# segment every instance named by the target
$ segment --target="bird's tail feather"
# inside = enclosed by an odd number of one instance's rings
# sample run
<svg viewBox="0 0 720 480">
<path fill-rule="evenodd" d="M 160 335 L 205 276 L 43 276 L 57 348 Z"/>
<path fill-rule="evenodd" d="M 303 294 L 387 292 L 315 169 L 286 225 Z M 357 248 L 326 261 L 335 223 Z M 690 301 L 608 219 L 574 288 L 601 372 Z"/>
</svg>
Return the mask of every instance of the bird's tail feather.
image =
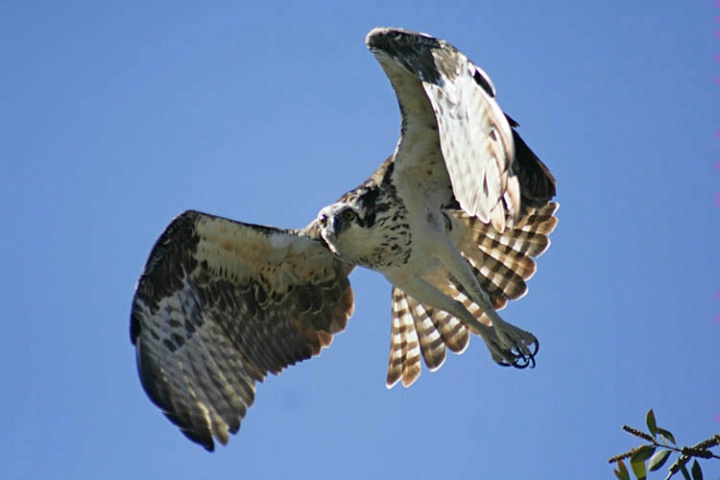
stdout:
<svg viewBox="0 0 720 480">
<path fill-rule="evenodd" d="M 455 317 L 441 310 L 426 306 L 394 286 L 392 296 L 392 326 L 390 355 L 386 385 L 389 389 L 401 379 L 404 386 L 408 387 L 417 380 L 421 372 L 420 356 L 430 371 L 437 370 L 444 362 L 446 355 L 446 347 L 457 353 L 463 352 L 468 345 L 469 337 L 467 328 Z"/>
<path fill-rule="evenodd" d="M 527 292 L 526 281 L 534 274 L 536 267 L 533 257 L 541 255 L 548 247 L 550 243 L 548 236 L 558 223 L 554 214 L 559 204 L 552 202 L 541 208 L 531 210 L 512 227 L 500 233 L 490 225 L 458 211 L 451 213 L 465 230 L 464 240 L 460 247 L 461 253 L 469 262 L 482 287 L 489 295 L 496 309 L 504 308 L 508 300 L 520 298 Z M 437 370 L 444 363 L 447 348 L 456 353 L 463 353 L 469 342 L 468 328 L 459 320 L 446 312 L 423 304 L 394 286 L 392 294 L 392 326 L 389 365 L 386 385 L 389 389 L 401 380 L 406 388 L 416 381 L 421 372 L 421 356 L 430 371 Z M 482 323 L 490 324 L 479 306 L 473 302 L 462 286 L 446 272 L 439 268 L 428 277 L 434 285 L 460 303 Z"/>
</svg>

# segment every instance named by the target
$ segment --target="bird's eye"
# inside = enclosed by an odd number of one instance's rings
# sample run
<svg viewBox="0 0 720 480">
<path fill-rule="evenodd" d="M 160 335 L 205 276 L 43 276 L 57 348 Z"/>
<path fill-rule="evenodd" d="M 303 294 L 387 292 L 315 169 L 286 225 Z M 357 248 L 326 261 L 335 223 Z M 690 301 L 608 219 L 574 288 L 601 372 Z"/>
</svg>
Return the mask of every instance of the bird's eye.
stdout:
<svg viewBox="0 0 720 480">
<path fill-rule="evenodd" d="M 351 209 L 345 209 L 342 214 L 344 219 L 349 221 L 353 220 L 356 216 L 356 213 Z"/>
</svg>

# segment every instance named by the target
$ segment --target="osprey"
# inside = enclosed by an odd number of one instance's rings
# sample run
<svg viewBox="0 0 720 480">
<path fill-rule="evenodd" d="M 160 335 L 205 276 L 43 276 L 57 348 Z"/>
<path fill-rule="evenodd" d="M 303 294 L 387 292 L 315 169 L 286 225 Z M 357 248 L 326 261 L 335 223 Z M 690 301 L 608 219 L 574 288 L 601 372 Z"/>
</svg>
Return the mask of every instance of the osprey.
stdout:
<svg viewBox="0 0 720 480">
<path fill-rule="evenodd" d="M 447 42 L 408 30 L 377 28 L 368 34 L 365 42 L 384 70 L 397 94 L 401 112 L 401 135 L 394 153 L 362 184 L 322 210 L 307 227 L 295 231 L 248 224 L 190 210 L 173 219 L 155 245 L 140 278 L 132 304 L 130 332 L 141 382 L 148 396 L 187 437 L 212 451 L 215 439 L 225 444 L 253 403 L 256 382 L 295 363 L 319 354 L 346 325 L 355 305 L 348 277 L 356 265 L 380 272 L 392 283 L 392 319 L 390 356 L 386 384 L 410 386 L 421 373 L 421 357 L 432 372 L 443 364 L 447 349 L 460 353 L 467 347 L 470 333 L 480 336 L 497 364 L 522 368 L 534 365 L 538 346 L 535 336 L 502 320 L 496 311 L 527 292 L 526 282 L 536 270 L 534 259 L 549 247 L 548 236 L 556 227 L 555 179 L 518 134 L 516 122 L 502 112 L 495 99 L 495 89 L 488 75 Z"/>
</svg>

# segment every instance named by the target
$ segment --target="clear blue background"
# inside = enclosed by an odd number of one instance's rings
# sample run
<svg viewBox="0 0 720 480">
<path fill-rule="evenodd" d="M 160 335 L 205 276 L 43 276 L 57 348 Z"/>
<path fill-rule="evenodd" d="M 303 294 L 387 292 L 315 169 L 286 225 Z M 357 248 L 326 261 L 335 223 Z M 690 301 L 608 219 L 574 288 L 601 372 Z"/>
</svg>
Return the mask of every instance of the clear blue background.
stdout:
<svg viewBox="0 0 720 480">
<path fill-rule="evenodd" d="M 720 50 L 713 1 L 596 2 L 368 1 L 361 2 L 131 2 L 4 2 L 0 9 L 0 317 L 0 413 L 0 477 L 10 479 L 125 479 L 486 478 L 490 479 L 613 478 L 607 458 L 636 444 L 620 427 L 624 422 L 641 427 L 648 408 L 681 440 L 690 444 L 720 430 L 720 299 L 720 210 L 713 205 L 713 193 L 720 190 L 720 141 L 712 133 L 720 127 L 719 65 L 712 56 Z M 385 25 L 417 29 L 451 41 L 492 76 L 503 108 L 521 123 L 521 133 L 559 179 L 560 223 L 526 298 L 506 308 L 504 318 L 534 332 L 543 343 L 535 371 L 515 371 L 496 367 L 477 338 L 462 356 L 451 355 L 438 373 L 424 372 L 412 389 L 384 388 L 390 328 L 389 285 L 379 275 L 361 270 L 352 275 L 358 306 L 347 330 L 321 356 L 259 384 L 257 402 L 228 446 L 211 455 L 184 438 L 145 397 L 138 380 L 127 327 L 133 288 L 155 239 L 172 217 L 189 207 L 248 222 L 294 227 L 306 225 L 321 208 L 364 180 L 394 148 L 399 130 L 399 113 L 390 85 L 362 41 L 370 28 Z M 717 478 L 720 466 L 706 463 L 706 478 Z"/>
</svg>

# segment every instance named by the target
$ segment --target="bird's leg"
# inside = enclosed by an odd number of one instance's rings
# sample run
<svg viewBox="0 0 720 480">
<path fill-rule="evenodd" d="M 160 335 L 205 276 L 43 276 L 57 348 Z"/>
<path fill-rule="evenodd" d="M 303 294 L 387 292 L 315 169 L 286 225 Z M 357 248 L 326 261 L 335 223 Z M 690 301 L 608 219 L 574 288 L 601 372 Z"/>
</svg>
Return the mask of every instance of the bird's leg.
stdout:
<svg viewBox="0 0 720 480">
<path fill-rule="evenodd" d="M 524 367 L 519 361 L 519 355 L 508 348 L 504 347 L 497 334 L 495 328 L 482 323 L 459 302 L 448 296 L 429 282 L 417 276 L 399 276 L 384 272 L 387 279 L 395 286 L 425 305 L 442 310 L 454 316 L 474 332 L 481 336 L 495 361 L 504 366 L 510 365 Z M 510 325 L 512 329 L 516 328 Z"/>
<path fill-rule="evenodd" d="M 518 368 L 532 367 L 535 363 L 534 359 L 539 347 L 538 341 L 534 335 L 502 320 L 493 306 L 490 297 L 482 288 L 470 265 L 450 241 L 444 241 L 440 249 L 440 259 L 443 265 L 464 288 L 472 300 L 481 308 L 483 312 L 492 323 L 495 339 L 501 350 L 506 354 L 501 356 L 504 360 L 508 356 L 514 357 L 509 364 Z M 496 361 L 499 360 L 493 356 Z"/>
</svg>

